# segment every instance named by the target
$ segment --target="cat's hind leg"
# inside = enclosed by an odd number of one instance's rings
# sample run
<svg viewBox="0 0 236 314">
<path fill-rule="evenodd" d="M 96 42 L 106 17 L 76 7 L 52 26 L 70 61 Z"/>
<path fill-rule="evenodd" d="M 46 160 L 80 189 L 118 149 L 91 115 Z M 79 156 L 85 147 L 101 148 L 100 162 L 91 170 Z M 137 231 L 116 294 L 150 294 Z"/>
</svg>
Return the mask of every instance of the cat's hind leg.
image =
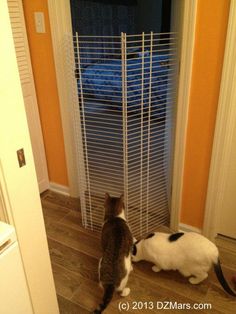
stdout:
<svg viewBox="0 0 236 314">
<path fill-rule="evenodd" d="M 99 259 L 98 268 L 98 277 L 99 285 L 103 290 L 103 285 L 101 281 L 100 270 L 101 266 L 102 258 Z"/>
<path fill-rule="evenodd" d="M 100 283 L 100 270 L 101 266 L 102 258 L 99 259 L 98 268 L 98 279 Z"/>
<path fill-rule="evenodd" d="M 120 295 L 124 297 L 129 295 L 130 291 L 130 288 L 126 287 L 126 283 L 127 284 L 130 272 L 132 269 L 131 256 L 130 253 L 128 257 L 125 257 L 124 264 L 125 264 L 126 274 L 124 278 L 122 279 L 120 284 L 118 288 L 117 289 L 118 292 L 120 292 Z"/>
<path fill-rule="evenodd" d="M 155 272 L 160 272 L 161 270 L 161 269 L 158 265 L 154 265 L 153 267 L 152 265 L 152 270 Z"/>
<path fill-rule="evenodd" d="M 123 297 L 125 297 L 129 295 L 130 293 L 130 288 L 126 287 L 127 288 L 124 288 L 120 295 Z"/>
<path fill-rule="evenodd" d="M 192 284 L 198 284 L 208 277 L 208 273 L 206 272 L 203 272 L 199 273 L 193 274 L 193 276 L 189 278 L 189 282 Z"/>
<path fill-rule="evenodd" d="M 125 277 L 122 279 L 120 284 L 118 288 L 117 289 L 118 292 L 120 292 L 120 295 L 124 297 L 128 296 L 130 292 L 130 288 L 126 287 L 127 281 L 128 281 L 129 273 L 127 273 Z"/>
<path fill-rule="evenodd" d="M 190 271 L 190 270 L 187 269 L 183 267 L 179 269 L 179 272 L 185 277 L 190 277 L 192 275 Z"/>
</svg>

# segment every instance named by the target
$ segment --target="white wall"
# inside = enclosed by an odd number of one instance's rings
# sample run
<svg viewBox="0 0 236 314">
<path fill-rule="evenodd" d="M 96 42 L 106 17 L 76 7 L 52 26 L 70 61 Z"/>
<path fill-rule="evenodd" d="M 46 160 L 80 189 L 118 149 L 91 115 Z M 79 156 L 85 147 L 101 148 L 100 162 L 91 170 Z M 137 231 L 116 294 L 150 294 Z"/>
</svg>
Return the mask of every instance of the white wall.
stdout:
<svg viewBox="0 0 236 314">
<path fill-rule="evenodd" d="M 225 168 L 226 174 L 227 179 L 223 188 L 221 192 L 222 194 L 222 203 L 221 209 L 219 213 L 217 233 L 236 239 L 236 195 L 235 191 L 236 185 L 236 119 L 234 125 L 232 132 L 231 149 L 228 153 L 228 162 Z M 221 148 L 224 149 L 224 147 Z"/>
<path fill-rule="evenodd" d="M 33 158 L 21 89 L 14 48 L 6 0 L 1 0 L 0 3 L 0 101 L 0 157 L 1 165 L 4 177 L 4 187 L 5 191 L 4 196 L 11 223 L 15 225 L 28 285 L 35 314 L 55 314 L 59 313 L 52 274 L 41 207 Z M 24 147 L 26 162 L 26 166 L 19 168 L 16 151 Z"/>
</svg>

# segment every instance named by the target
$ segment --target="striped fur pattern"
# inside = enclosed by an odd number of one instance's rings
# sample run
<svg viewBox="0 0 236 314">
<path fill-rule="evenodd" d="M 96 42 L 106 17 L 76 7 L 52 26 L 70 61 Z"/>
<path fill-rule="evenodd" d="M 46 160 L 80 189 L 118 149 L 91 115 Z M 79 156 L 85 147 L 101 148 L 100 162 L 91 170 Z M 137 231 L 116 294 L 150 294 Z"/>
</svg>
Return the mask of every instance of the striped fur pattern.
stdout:
<svg viewBox="0 0 236 314">
<path fill-rule="evenodd" d="M 103 255 L 99 262 L 99 284 L 104 289 L 104 293 L 102 302 L 94 312 L 94 314 L 102 313 L 111 301 L 114 291 L 120 292 L 121 296 L 126 296 L 130 293 L 130 289 L 126 286 L 131 269 L 132 271 L 131 256 L 131 252 L 133 244 L 133 238 L 125 218 L 123 195 L 120 198 L 112 197 L 106 192 L 104 205 L 105 211 L 104 224 L 103 226 L 101 240 Z"/>
</svg>

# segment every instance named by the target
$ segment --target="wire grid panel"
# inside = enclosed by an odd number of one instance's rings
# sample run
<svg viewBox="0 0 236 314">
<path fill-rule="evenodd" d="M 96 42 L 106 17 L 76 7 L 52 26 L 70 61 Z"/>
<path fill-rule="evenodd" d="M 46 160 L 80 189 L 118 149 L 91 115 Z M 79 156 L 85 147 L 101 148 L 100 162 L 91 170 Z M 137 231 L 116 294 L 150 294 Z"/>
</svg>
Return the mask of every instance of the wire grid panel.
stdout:
<svg viewBox="0 0 236 314">
<path fill-rule="evenodd" d="M 80 148 L 83 167 L 83 175 L 79 177 L 80 181 L 81 203 L 84 226 L 91 229 L 100 230 L 103 222 L 104 212 L 103 205 L 105 192 L 109 192 L 113 196 L 119 196 L 124 192 L 126 215 L 130 226 L 135 236 L 140 236 L 158 227 L 169 222 L 169 184 L 171 176 L 171 158 L 172 136 L 176 83 L 176 67 L 177 39 L 175 33 L 155 34 L 151 32 L 150 34 L 127 35 L 123 33 L 119 36 L 99 37 L 74 35 L 73 40 L 80 115 Z"/>
</svg>

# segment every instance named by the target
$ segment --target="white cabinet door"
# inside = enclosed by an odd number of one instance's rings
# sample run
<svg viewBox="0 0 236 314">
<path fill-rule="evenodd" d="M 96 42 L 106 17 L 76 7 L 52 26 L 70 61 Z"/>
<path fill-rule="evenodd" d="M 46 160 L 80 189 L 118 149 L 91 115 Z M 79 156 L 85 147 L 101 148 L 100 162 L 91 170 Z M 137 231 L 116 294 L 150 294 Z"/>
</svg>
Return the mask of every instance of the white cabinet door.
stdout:
<svg viewBox="0 0 236 314">
<path fill-rule="evenodd" d="M 0 308 L 0 313 L 9 314 L 14 314 L 12 313 L 21 314 L 33 314 L 33 311 L 29 294 L 25 276 L 23 267 L 17 242 L 15 242 L 8 248 L 2 253 L 0 249 L 0 279 L 1 277 L 0 286 L 0 293 L 1 297 Z"/>
<path fill-rule="evenodd" d="M 43 138 L 40 121 L 37 101 L 31 63 L 24 17 L 22 4 L 22 0 L 8 0 L 8 6 L 16 52 L 17 60 L 21 83 L 27 117 L 28 124 L 33 152 L 34 159 L 38 183 L 40 193 L 41 193 L 49 188 L 49 183 L 46 159 Z"/>
</svg>

